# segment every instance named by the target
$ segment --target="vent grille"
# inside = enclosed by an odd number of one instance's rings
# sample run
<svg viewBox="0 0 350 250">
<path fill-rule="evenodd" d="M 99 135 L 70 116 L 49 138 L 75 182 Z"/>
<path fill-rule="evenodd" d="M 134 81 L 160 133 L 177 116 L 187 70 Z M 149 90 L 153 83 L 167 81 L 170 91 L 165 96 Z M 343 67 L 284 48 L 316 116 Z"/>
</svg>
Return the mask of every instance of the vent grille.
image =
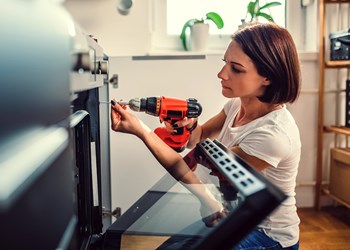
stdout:
<svg viewBox="0 0 350 250">
<path fill-rule="evenodd" d="M 248 196 L 261 190 L 267 186 L 242 165 L 247 163 L 241 163 L 234 159 L 234 155 L 233 157 L 229 155 L 215 143 L 209 139 L 207 139 L 201 142 L 200 141 L 200 146 L 203 150 L 205 154 L 210 160 L 213 163 L 217 166 L 219 171 L 232 181 L 236 187 L 244 196 Z"/>
</svg>

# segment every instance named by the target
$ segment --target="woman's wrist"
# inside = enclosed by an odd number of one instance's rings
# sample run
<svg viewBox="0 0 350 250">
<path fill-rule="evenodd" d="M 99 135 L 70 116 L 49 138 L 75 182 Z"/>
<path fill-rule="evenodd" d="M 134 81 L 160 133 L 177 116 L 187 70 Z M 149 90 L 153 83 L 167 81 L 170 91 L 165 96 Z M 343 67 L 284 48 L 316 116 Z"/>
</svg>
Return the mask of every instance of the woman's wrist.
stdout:
<svg viewBox="0 0 350 250">
<path fill-rule="evenodd" d="M 196 120 L 192 125 L 190 128 L 186 127 L 187 130 L 191 133 L 195 130 L 198 124 L 198 120 Z"/>
</svg>

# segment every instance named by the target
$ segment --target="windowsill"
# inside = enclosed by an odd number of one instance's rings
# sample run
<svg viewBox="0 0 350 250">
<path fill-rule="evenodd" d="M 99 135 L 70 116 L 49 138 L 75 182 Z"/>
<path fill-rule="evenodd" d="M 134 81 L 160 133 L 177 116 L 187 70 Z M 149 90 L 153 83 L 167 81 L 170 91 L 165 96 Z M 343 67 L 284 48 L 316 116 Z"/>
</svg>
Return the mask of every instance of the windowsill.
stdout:
<svg viewBox="0 0 350 250">
<path fill-rule="evenodd" d="M 146 54 L 151 56 L 168 55 L 208 55 L 223 55 L 225 52 L 225 50 L 215 50 L 197 51 L 193 51 L 175 50 L 153 50 L 149 52 Z"/>
<path fill-rule="evenodd" d="M 193 51 L 173 50 L 153 50 L 147 53 L 146 52 L 146 56 L 180 56 L 187 55 L 185 56 L 200 55 L 218 55 L 222 56 L 225 52 L 225 50 L 217 50 L 197 51 Z M 298 54 L 300 61 L 317 61 L 318 59 L 318 52 L 316 51 L 298 51 Z"/>
</svg>

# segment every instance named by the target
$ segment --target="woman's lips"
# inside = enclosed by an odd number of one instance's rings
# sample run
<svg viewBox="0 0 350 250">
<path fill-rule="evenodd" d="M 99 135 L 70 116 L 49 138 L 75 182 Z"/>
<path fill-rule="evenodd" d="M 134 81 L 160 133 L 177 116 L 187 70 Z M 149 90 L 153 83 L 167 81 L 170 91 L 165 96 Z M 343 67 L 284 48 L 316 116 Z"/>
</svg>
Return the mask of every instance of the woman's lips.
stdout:
<svg viewBox="0 0 350 250">
<path fill-rule="evenodd" d="M 222 88 L 225 89 L 229 89 L 229 87 L 228 87 L 223 84 L 222 83 Z"/>
</svg>

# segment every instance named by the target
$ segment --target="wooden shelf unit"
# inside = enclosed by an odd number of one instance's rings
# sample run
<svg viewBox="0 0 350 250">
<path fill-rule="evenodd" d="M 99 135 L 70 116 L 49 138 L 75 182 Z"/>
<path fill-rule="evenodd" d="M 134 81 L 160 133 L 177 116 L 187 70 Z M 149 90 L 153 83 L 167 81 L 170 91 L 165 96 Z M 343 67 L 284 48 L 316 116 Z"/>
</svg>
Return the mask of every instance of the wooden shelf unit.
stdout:
<svg viewBox="0 0 350 250">
<path fill-rule="evenodd" d="M 348 61 L 325 61 L 325 67 L 328 68 L 339 68 L 350 67 L 350 60 L 346 60 Z"/>
<path fill-rule="evenodd" d="M 331 69 L 350 68 L 350 60 L 338 61 L 326 61 L 325 56 L 325 39 L 328 38 L 328 34 L 325 34 L 326 22 L 326 13 L 327 5 L 333 4 L 337 4 L 350 3 L 350 0 L 319 0 L 319 45 L 320 49 L 319 54 L 319 81 L 318 104 L 318 116 L 317 139 L 317 148 L 316 171 L 316 181 L 315 204 L 316 209 L 321 209 L 321 196 L 325 195 L 329 197 L 335 201 L 350 208 L 350 204 L 343 201 L 334 195 L 330 192 L 328 187 L 323 185 L 323 173 L 324 159 L 323 155 L 324 145 L 324 134 L 329 133 L 342 134 L 340 135 L 350 136 L 350 128 L 340 126 L 326 125 L 324 123 L 324 116 L 325 100 L 324 96 L 325 88 L 325 73 L 326 69 Z"/>
<path fill-rule="evenodd" d="M 349 3 L 349 1 L 347 0 L 325 0 L 324 3 Z"/>
<path fill-rule="evenodd" d="M 350 204 L 343 200 L 332 194 L 328 188 L 329 187 L 323 186 L 321 190 L 322 194 L 326 195 L 334 200 L 340 204 L 350 209 Z"/>
<path fill-rule="evenodd" d="M 342 126 L 324 126 L 324 132 L 332 132 L 345 135 L 348 136 L 350 136 L 350 128 L 349 128 Z"/>
</svg>

